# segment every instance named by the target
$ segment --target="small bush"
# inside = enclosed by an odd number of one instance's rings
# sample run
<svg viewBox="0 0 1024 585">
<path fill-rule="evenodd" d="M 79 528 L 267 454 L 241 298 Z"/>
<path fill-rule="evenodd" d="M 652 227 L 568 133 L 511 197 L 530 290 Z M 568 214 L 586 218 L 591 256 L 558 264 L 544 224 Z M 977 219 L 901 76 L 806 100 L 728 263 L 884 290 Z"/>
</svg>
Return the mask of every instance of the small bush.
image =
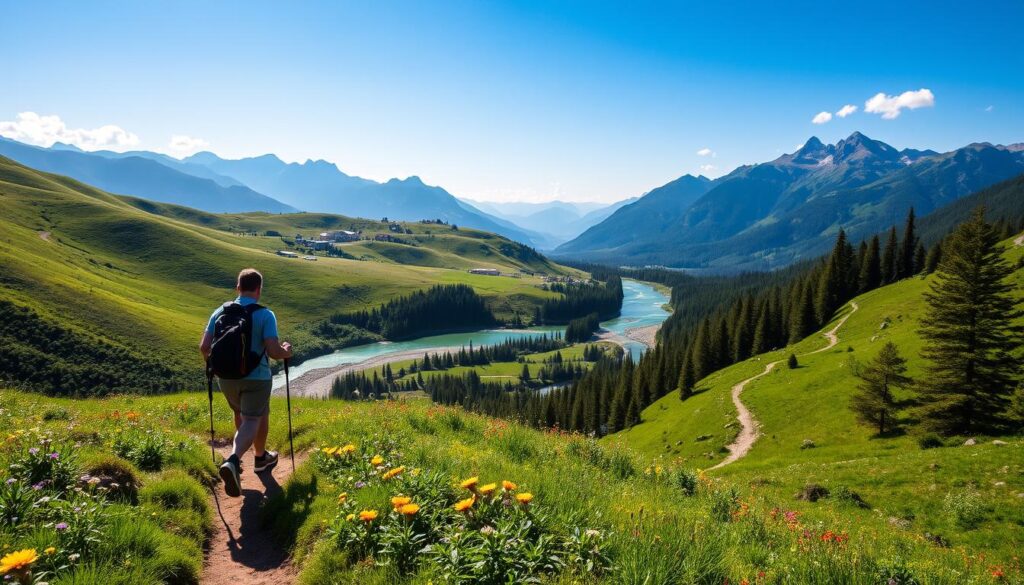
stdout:
<svg viewBox="0 0 1024 585">
<path fill-rule="evenodd" d="M 787 361 L 787 365 L 789 369 L 795 369 L 799 367 L 797 356 L 793 353 L 791 353 Z"/>
<path fill-rule="evenodd" d="M 158 471 L 162 469 L 167 452 L 168 442 L 164 434 L 154 431 L 126 431 L 119 434 L 115 439 L 112 448 L 117 455 L 132 462 L 144 471 Z"/>
<path fill-rule="evenodd" d="M 66 409 L 58 407 L 46 409 L 42 416 L 43 420 L 48 422 L 51 421 L 66 421 L 71 419 L 70 413 Z"/>
<path fill-rule="evenodd" d="M 740 510 L 739 493 L 733 488 L 726 490 L 717 490 L 711 493 L 711 517 L 720 522 L 730 522 L 733 518 L 735 513 Z"/>
<path fill-rule="evenodd" d="M 974 528 L 982 521 L 984 514 L 984 508 L 981 496 L 975 491 L 969 490 L 954 492 L 949 492 L 944 499 L 943 510 L 952 522 L 961 528 L 966 529 Z"/>
<path fill-rule="evenodd" d="M 684 469 L 678 469 L 673 474 L 673 479 L 676 486 L 687 496 L 692 496 L 696 494 L 698 483 L 698 477 L 696 473 L 692 471 Z"/>
<path fill-rule="evenodd" d="M 98 486 L 107 489 L 109 494 L 112 498 L 134 504 L 138 502 L 138 491 L 142 483 L 135 469 L 130 462 L 115 456 L 102 456 L 87 462 L 84 466 L 85 477 L 79 478 L 87 482 L 94 478 L 99 479 Z"/>
<path fill-rule="evenodd" d="M 627 454 L 617 451 L 612 453 L 608 460 L 608 469 L 615 478 L 622 479 L 626 479 L 634 475 L 636 471 L 631 458 Z"/>
<path fill-rule="evenodd" d="M 918 438 L 918 444 L 921 449 L 931 449 L 945 446 L 943 441 L 937 434 L 929 433 Z"/>
</svg>

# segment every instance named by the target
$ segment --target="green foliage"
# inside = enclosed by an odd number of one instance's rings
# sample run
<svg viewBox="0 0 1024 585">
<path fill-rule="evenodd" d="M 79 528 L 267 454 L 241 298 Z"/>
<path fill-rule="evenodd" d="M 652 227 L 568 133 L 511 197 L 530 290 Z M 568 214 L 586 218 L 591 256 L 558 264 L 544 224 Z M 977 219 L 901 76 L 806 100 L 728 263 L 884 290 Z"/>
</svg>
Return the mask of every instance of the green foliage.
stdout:
<svg viewBox="0 0 1024 585">
<path fill-rule="evenodd" d="M 565 339 L 567 343 L 582 343 L 588 341 L 591 337 L 600 327 L 600 320 L 598 314 L 595 312 L 583 317 L 574 319 L 569 322 L 565 332 Z"/>
<path fill-rule="evenodd" d="M 892 430 L 896 424 L 895 416 L 899 409 L 891 389 L 909 387 L 914 381 L 905 375 L 907 369 L 906 361 L 900 354 L 895 344 L 887 342 L 873 360 L 865 366 L 858 369 L 856 374 L 860 381 L 858 392 L 853 395 L 850 405 L 861 423 L 877 427 L 879 434 L 883 434 L 888 430 Z"/>
<path fill-rule="evenodd" d="M 351 325 L 377 333 L 388 339 L 395 340 L 410 338 L 437 331 L 481 328 L 495 325 L 497 320 L 484 301 L 469 285 L 439 285 L 391 300 L 386 304 L 371 311 L 348 314 L 337 314 L 330 317 L 330 323 Z"/>
<path fill-rule="evenodd" d="M 168 451 L 169 441 L 162 432 L 150 430 L 140 430 L 135 427 L 122 431 L 117 434 L 113 442 L 112 449 L 115 454 L 132 462 L 143 471 L 159 471 L 163 466 Z"/>
</svg>

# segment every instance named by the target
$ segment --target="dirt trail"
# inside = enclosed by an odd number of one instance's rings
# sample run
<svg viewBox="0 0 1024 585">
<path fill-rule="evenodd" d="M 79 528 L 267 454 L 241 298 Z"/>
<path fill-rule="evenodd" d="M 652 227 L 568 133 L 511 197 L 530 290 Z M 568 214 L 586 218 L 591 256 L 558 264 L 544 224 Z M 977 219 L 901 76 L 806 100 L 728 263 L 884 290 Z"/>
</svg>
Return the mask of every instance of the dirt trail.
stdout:
<svg viewBox="0 0 1024 585">
<path fill-rule="evenodd" d="M 221 484 L 214 485 L 211 503 L 217 513 L 201 580 L 202 585 L 281 585 L 294 582 L 297 572 L 288 555 L 288 551 L 281 548 L 270 529 L 263 526 L 260 512 L 265 499 L 279 492 L 292 472 L 291 460 L 282 452 L 280 461 L 270 474 L 264 472 L 258 475 L 253 472 L 251 454 L 243 459 L 244 470 L 242 474 L 242 497 L 232 498 L 225 495 Z M 230 456 L 230 446 L 218 449 L 222 457 Z M 297 466 L 306 458 L 303 454 L 296 454 Z"/>
<path fill-rule="evenodd" d="M 737 418 L 742 428 L 733 443 L 728 446 L 729 454 L 725 459 L 709 469 L 717 469 L 725 466 L 745 456 L 757 440 L 759 424 L 741 400 L 741 394 L 749 383 L 770 373 L 782 360 L 777 360 L 767 364 L 764 371 L 733 386 L 731 393 L 732 400 L 737 410 Z M 838 332 L 850 316 L 859 309 L 858 303 L 851 301 L 852 310 L 839 320 L 833 328 L 822 335 L 829 341 L 824 347 L 800 355 L 802 356 L 811 355 L 830 350 L 838 344 Z"/>
<path fill-rule="evenodd" d="M 1024 246 L 1024 235 L 1021 235 L 1014 239 L 1014 244 L 1017 246 Z"/>
</svg>

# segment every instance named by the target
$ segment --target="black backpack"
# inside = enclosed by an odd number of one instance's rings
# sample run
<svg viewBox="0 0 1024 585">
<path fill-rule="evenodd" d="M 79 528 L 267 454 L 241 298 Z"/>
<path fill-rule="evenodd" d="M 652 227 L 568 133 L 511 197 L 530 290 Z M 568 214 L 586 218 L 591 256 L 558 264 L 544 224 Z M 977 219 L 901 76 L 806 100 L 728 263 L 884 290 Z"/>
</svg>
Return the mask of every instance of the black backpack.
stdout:
<svg viewBox="0 0 1024 585">
<path fill-rule="evenodd" d="M 253 313 L 263 307 L 255 303 L 244 306 L 237 302 L 233 301 L 224 304 L 222 312 L 215 321 L 214 338 L 208 363 L 208 375 L 215 375 L 222 379 L 243 379 L 257 368 L 265 355 L 265 351 L 259 354 L 252 351 L 253 343 Z"/>
</svg>

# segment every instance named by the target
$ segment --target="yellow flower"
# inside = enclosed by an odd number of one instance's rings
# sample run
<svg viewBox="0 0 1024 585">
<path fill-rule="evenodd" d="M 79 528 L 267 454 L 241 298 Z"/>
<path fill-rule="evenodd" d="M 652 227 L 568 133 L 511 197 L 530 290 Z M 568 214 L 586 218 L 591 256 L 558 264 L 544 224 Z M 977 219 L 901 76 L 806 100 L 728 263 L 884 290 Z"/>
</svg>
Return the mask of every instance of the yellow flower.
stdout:
<svg viewBox="0 0 1024 585">
<path fill-rule="evenodd" d="M 44 550 L 44 554 L 49 555 L 51 555 L 55 553 L 57 549 L 55 547 L 51 546 Z"/>
<path fill-rule="evenodd" d="M 372 465 L 376 466 L 381 465 L 384 461 L 383 457 L 379 455 L 375 455 L 370 461 Z"/>
<path fill-rule="evenodd" d="M 38 559 L 38 555 L 36 549 L 24 549 L 7 554 L 0 559 L 0 575 L 5 575 L 11 572 L 20 572 L 32 565 Z"/>
<path fill-rule="evenodd" d="M 349 513 L 346 517 L 346 521 L 352 522 L 355 518 L 355 514 L 353 513 Z"/>
<path fill-rule="evenodd" d="M 327 447 L 322 449 L 322 452 L 329 456 L 333 456 L 337 450 L 339 448 L 335 447 Z"/>
<path fill-rule="evenodd" d="M 533 494 L 524 492 L 516 495 L 517 501 L 522 504 L 529 504 L 533 498 Z"/>
<path fill-rule="evenodd" d="M 510 481 L 506 480 L 502 480 L 503 489 L 506 491 L 512 491 L 516 490 L 518 486 L 514 483 Z"/>
<path fill-rule="evenodd" d="M 367 523 L 371 522 L 377 518 L 378 514 L 377 510 L 364 510 L 359 513 L 359 517 L 362 521 Z"/>
<path fill-rule="evenodd" d="M 407 517 L 414 516 L 420 509 L 420 505 L 413 503 L 409 503 L 402 506 L 398 509 L 399 513 Z"/>
<path fill-rule="evenodd" d="M 411 498 L 404 496 L 396 496 L 391 498 L 392 506 L 396 509 L 400 508 L 405 505 L 411 503 Z"/>
<path fill-rule="evenodd" d="M 467 510 L 472 507 L 475 501 L 475 497 L 472 497 L 462 500 L 461 500 L 454 505 L 454 509 L 459 512 L 463 512 Z"/>
<path fill-rule="evenodd" d="M 346 501 L 348 496 L 347 492 L 342 492 L 338 497 L 337 501 L 340 505 Z"/>
<path fill-rule="evenodd" d="M 381 479 L 386 481 L 404 472 L 405 468 L 404 465 L 396 468 L 382 474 Z"/>
<path fill-rule="evenodd" d="M 356 448 L 355 445 L 350 443 L 342 447 L 339 451 L 342 454 L 347 455 L 355 452 Z"/>
<path fill-rule="evenodd" d="M 484 495 L 490 495 L 495 491 L 497 487 L 495 483 L 491 483 L 480 487 L 479 492 Z"/>
<path fill-rule="evenodd" d="M 461 482 L 460 486 L 465 489 L 474 490 L 479 482 L 479 478 L 475 476 L 467 479 Z"/>
</svg>

